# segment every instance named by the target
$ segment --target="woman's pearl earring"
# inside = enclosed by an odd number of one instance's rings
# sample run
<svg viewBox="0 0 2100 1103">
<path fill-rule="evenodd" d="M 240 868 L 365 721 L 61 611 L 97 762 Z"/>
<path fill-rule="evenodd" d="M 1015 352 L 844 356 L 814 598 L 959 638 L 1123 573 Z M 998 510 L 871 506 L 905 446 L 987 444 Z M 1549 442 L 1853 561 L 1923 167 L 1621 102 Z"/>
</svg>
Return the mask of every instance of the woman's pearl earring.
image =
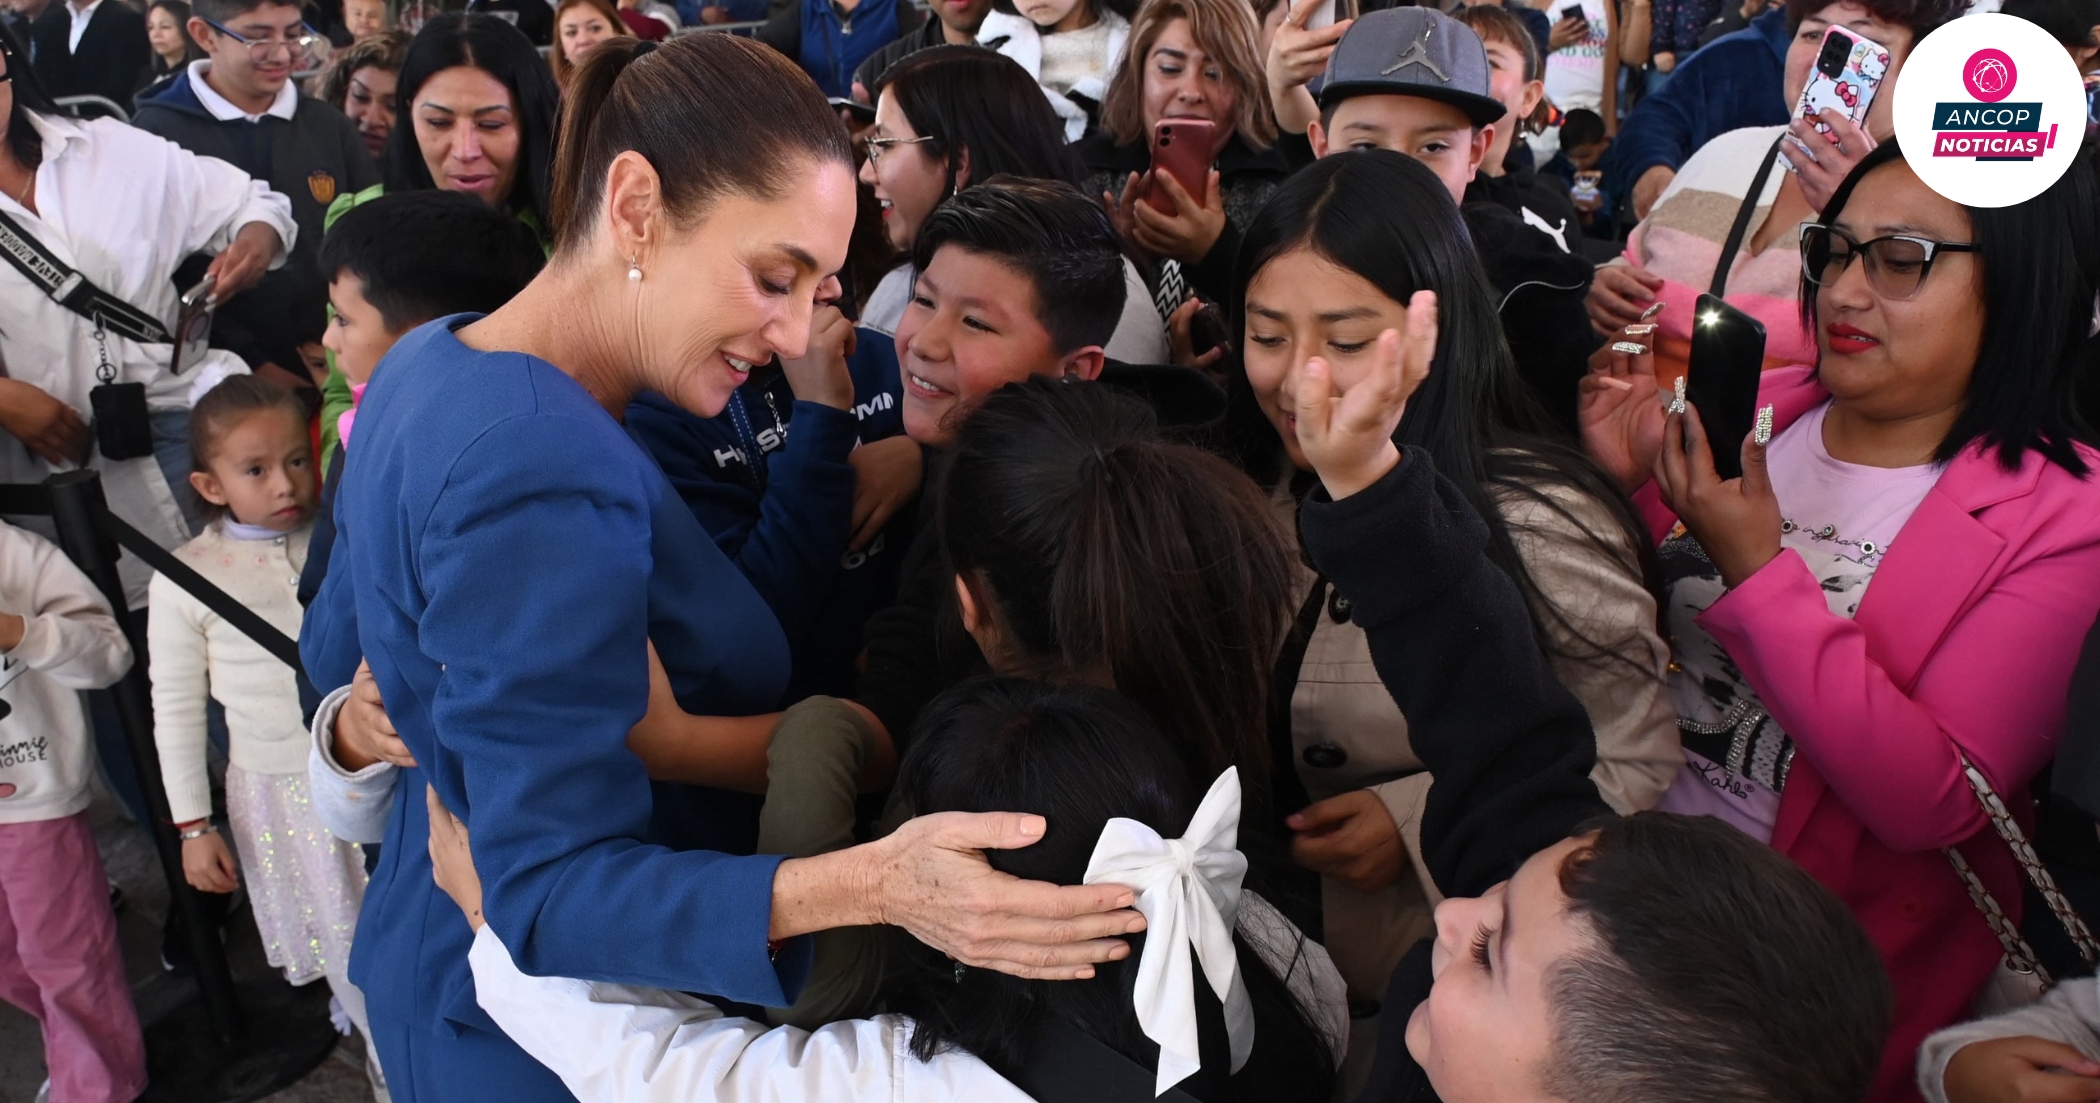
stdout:
<svg viewBox="0 0 2100 1103">
<path fill-rule="evenodd" d="M 630 282 L 637 283 L 642 280 L 642 273 L 639 267 L 638 258 L 631 258 L 628 278 Z"/>
</svg>

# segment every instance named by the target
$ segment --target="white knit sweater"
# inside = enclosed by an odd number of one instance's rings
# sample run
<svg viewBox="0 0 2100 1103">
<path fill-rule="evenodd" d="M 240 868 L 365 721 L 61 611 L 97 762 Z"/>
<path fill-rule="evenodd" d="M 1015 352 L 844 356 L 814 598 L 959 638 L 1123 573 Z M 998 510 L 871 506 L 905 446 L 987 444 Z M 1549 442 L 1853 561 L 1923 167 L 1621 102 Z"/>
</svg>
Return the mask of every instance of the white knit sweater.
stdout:
<svg viewBox="0 0 2100 1103">
<path fill-rule="evenodd" d="M 216 699 L 226 709 L 231 763 L 249 772 L 274 775 L 305 773 L 307 749 L 295 676 L 291 669 L 167 578 L 156 573 L 150 584 L 149 652 L 157 741 L 172 818 L 179 823 L 208 817 L 212 810 L 206 764 L 205 700 Z M 270 540 L 232 540 L 216 524 L 174 553 L 187 565 L 292 638 L 299 636 L 303 611 L 295 593 L 311 533 L 310 525 Z"/>
<path fill-rule="evenodd" d="M 26 624 L 21 643 L 0 655 L 0 824 L 40 822 L 72 815 L 87 807 L 93 759 L 84 704 L 77 690 L 106 687 L 121 678 L 131 665 L 132 652 L 104 597 L 56 546 L 37 536 L 0 522 L 0 611 L 22 616 Z"/>
</svg>

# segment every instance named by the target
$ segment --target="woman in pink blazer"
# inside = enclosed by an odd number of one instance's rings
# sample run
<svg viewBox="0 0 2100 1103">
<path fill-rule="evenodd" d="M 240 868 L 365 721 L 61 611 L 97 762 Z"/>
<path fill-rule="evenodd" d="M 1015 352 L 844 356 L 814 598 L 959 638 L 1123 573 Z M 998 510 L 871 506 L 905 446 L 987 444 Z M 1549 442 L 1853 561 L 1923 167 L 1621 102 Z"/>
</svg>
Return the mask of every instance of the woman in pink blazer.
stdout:
<svg viewBox="0 0 2100 1103">
<path fill-rule="evenodd" d="M 1804 236 L 1804 296 L 1820 350 L 1819 365 L 1769 371 L 1759 391 L 1771 435 L 1740 442 L 1744 478 L 1720 480 L 1697 416 L 1665 411 L 1648 354 L 1607 347 L 1584 386 L 1585 437 L 1595 457 L 1634 493 L 1659 541 L 1674 654 L 1672 682 L 1688 763 L 1660 807 L 1720 816 L 1786 853 L 1846 901 L 1881 951 L 1897 993 L 1897 1018 L 1873 1100 L 1913 1100 L 1912 1057 L 1927 1032 L 1962 1019 L 2002 952 L 1942 849 L 1958 847 L 2005 910 L 2019 916 L 2022 875 L 1962 776 L 1965 756 L 2020 810 L 2028 784 L 2053 755 L 2071 670 L 2100 600 L 2100 453 L 2072 441 L 2074 354 L 2091 336 L 2100 268 L 2100 196 L 2090 147 L 2051 191 L 2013 208 L 1965 209 L 1925 187 L 1889 142 L 1861 163 Z"/>
</svg>

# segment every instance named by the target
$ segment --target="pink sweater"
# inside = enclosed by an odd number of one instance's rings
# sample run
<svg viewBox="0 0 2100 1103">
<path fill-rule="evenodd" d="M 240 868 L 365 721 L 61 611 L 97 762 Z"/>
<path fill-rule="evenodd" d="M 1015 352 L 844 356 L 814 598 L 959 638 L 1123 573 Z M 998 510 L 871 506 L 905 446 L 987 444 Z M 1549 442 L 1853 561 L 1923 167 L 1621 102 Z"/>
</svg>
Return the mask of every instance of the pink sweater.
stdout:
<svg viewBox="0 0 2100 1103">
<path fill-rule="evenodd" d="M 2001 904 L 2018 916 L 2022 874 L 1963 779 L 1958 755 L 1966 754 L 2023 815 L 2029 808 L 2024 789 L 2055 754 L 2073 664 L 2100 608 L 2100 481 L 2081 480 L 2030 452 L 2016 472 L 1974 446 L 1954 459 L 1894 542 L 1854 620 L 1833 614 L 1803 560 L 1784 552 L 1709 608 L 1698 622 L 1726 649 L 1799 749 L 1780 806 L 1773 843 L 1846 901 L 1881 952 L 1897 992 L 1896 1023 L 1872 1101 L 1916 1100 L 1912 1058 L 1927 1033 L 1960 1020 L 2001 956 L 2000 947 L 1939 848 L 1958 845 Z M 1767 372 L 1760 392 L 1781 430 L 1828 397 L 1805 366 Z M 1675 522 L 1651 483 L 1637 499 L 1658 536 Z M 2100 452 L 2079 446 L 2085 461 L 2100 471 Z"/>
</svg>

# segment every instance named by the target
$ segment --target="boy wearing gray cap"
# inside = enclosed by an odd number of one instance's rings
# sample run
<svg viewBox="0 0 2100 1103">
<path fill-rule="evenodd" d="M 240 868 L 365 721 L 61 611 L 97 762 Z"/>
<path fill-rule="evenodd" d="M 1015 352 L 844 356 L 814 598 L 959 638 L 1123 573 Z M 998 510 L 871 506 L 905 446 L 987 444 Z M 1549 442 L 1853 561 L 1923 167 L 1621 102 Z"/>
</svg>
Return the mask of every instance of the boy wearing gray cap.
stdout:
<svg viewBox="0 0 2100 1103">
<path fill-rule="evenodd" d="M 1577 388 L 1598 341 L 1587 320 L 1583 301 L 1593 273 L 1591 263 L 1568 249 L 1566 236 L 1530 224 L 1509 209 L 1487 202 L 1464 203 L 1464 197 L 1507 109 L 1490 95 L 1489 65 L 1483 43 L 1471 28 L 1431 8 L 1405 7 L 1368 12 L 1351 25 L 1330 56 L 1319 95 L 1320 118 L 1310 125 L 1307 136 L 1317 157 L 1369 147 L 1404 153 L 1430 167 L 1445 184 L 1463 216 L 1489 281 L 1498 292 L 1503 328 L 1520 373 L 1555 424 L 1572 436 L 1576 431 Z"/>
</svg>

